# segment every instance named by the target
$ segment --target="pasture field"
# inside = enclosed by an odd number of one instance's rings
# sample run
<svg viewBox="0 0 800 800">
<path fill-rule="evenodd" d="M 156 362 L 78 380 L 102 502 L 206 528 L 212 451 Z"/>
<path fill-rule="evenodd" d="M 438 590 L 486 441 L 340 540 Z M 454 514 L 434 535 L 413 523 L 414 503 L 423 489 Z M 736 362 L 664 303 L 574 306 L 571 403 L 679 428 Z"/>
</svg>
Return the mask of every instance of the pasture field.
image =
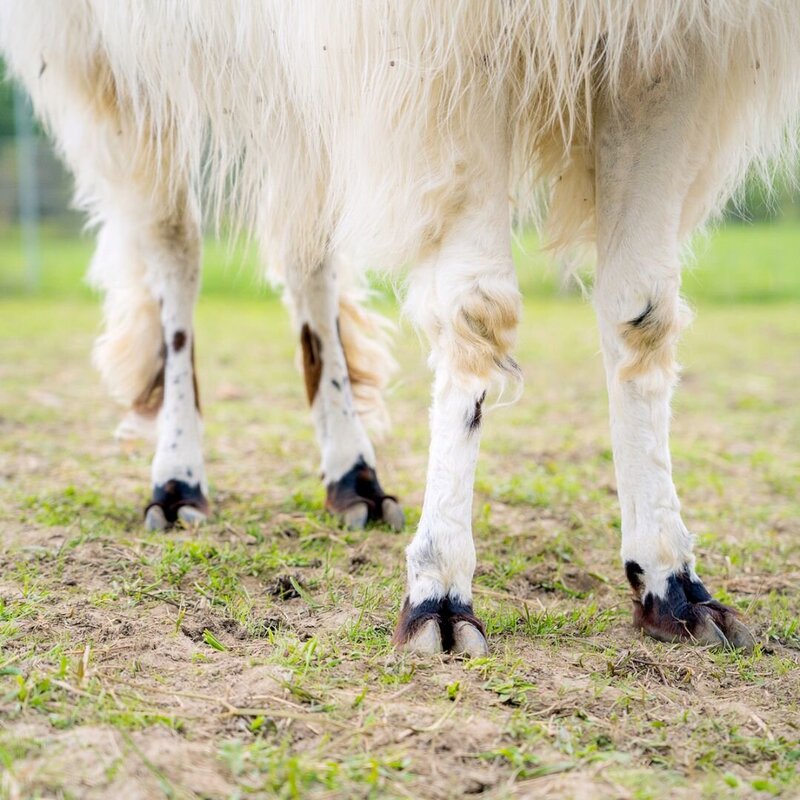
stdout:
<svg viewBox="0 0 800 800">
<path fill-rule="evenodd" d="M 486 411 L 474 513 L 477 549 L 476 608 L 490 632 L 490 657 L 425 659 L 394 653 L 389 642 L 404 590 L 403 552 L 419 515 L 426 458 L 429 379 L 423 346 L 402 326 L 396 340 L 400 367 L 389 396 L 395 431 L 378 449 L 381 480 L 406 505 L 407 531 L 345 531 L 324 513 L 317 454 L 285 314 L 276 299 L 209 249 L 209 275 L 198 307 L 197 344 L 214 519 L 203 529 L 147 534 L 140 523 L 148 494 L 148 446 L 121 446 L 110 436 L 121 414 L 103 393 L 88 360 L 100 308 L 77 283 L 88 252 L 87 242 L 47 239 L 42 293 L 31 297 L 14 290 L 0 305 L 0 799 L 21 798 L 524 798 L 722 798 L 800 796 L 800 273 L 800 229 L 734 227 L 698 247 L 697 265 L 685 282 L 699 315 L 682 342 L 683 381 L 676 398 L 673 443 L 675 473 L 688 525 L 697 534 L 699 571 L 719 598 L 740 609 L 763 645 L 748 655 L 669 645 L 646 639 L 631 629 L 629 593 L 618 558 L 619 519 L 606 418 L 604 379 L 591 307 L 579 297 L 557 297 L 551 280 L 531 275 L 536 255 L 522 257 L 526 301 L 517 354 L 526 378 L 526 393 L 516 405 Z M 18 285 L 11 238 L 0 239 L 0 280 L 8 291 Z"/>
</svg>

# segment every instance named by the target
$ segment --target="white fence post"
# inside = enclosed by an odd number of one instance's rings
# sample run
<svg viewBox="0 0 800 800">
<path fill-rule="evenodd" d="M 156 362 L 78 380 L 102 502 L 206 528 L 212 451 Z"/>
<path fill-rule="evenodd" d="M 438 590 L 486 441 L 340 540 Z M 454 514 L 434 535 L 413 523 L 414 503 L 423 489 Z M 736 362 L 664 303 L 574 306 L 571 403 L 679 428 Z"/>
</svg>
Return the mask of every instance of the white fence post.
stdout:
<svg viewBox="0 0 800 800">
<path fill-rule="evenodd" d="M 25 263 L 25 281 L 27 289 L 32 292 L 39 288 L 41 276 L 41 255 L 39 241 L 39 230 L 40 212 L 38 190 L 37 159 L 37 142 L 34 133 L 29 99 L 16 87 L 14 93 L 14 118 L 16 137 L 16 145 L 18 180 L 18 197 L 20 212 L 20 222 Z"/>
</svg>

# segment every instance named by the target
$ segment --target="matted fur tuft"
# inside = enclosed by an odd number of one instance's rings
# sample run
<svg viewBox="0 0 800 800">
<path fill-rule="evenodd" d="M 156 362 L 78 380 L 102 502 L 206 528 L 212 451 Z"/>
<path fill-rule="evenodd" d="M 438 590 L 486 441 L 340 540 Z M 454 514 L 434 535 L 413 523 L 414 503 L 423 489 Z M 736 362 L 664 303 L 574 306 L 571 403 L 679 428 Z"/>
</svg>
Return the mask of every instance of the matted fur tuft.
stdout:
<svg viewBox="0 0 800 800">
<path fill-rule="evenodd" d="M 160 397 L 145 397 L 149 386 L 154 388 L 154 394 L 160 390 L 156 385 L 163 366 L 163 335 L 158 304 L 147 286 L 145 261 L 122 227 L 107 223 L 100 233 L 97 249 L 89 273 L 90 284 L 105 292 L 103 308 L 105 328 L 95 342 L 92 360 L 112 398 L 130 411 L 116 431 L 119 438 L 153 438 L 155 434 L 154 418 L 160 408 Z"/>
<path fill-rule="evenodd" d="M 365 425 L 373 434 L 373 439 L 378 440 L 389 431 L 390 419 L 383 397 L 386 386 L 398 366 L 391 354 L 391 324 L 387 319 L 363 305 L 364 293 L 351 291 L 340 296 L 339 307 L 339 330 L 348 370 L 355 408 Z"/>
</svg>

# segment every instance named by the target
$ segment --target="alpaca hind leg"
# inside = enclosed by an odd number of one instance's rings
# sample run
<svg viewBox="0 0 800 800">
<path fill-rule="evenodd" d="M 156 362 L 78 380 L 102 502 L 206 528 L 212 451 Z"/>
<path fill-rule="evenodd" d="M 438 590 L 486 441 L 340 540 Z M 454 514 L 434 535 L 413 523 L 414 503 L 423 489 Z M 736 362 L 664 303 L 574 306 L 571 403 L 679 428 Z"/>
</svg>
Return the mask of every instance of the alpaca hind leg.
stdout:
<svg viewBox="0 0 800 800">
<path fill-rule="evenodd" d="M 179 518 L 198 520 L 207 512 L 206 487 L 200 439 L 201 432 L 193 360 L 192 314 L 199 282 L 200 260 L 199 214 L 185 166 L 173 157 L 172 126 L 164 124 L 157 132 L 117 81 L 101 45 L 91 3 L 60 4 L 56 22 L 49 4 L 11 4 L 2 10 L 6 28 L 21 33 L 5 43 L 13 69 L 31 92 L 36 110 L 58 142 L 58 150 L 75 176 L 77 202 L 102 229 L 90 277 L 105 294 L 105 329 L 97 343 L 94 360 L 113 397 L 132 411 L 122 433 L 149 428 L 158 434 L 152 469 L 153 495 L 146 514 L 149 527 L 163 527 Z M 31 40 L 38 43 L 36 48 L 25 47 Z"/>
<path fill-rule="evenodd" d="M 306 392 L 321 453 L 322 476 L 326 486 L 326 509 L 341 519 L 348 527 L 362 528 L 369 522 L 385 522 L 398 531 L 404 524 L 403 514 L 396 498 L 385 493 L 377 478 L 375 452 L 359 413 L 354 394 L 367 378 L 361 371 L 354 375 L 354 363 L 358 356 L 359 343 L 350 341 L 349 353 L 343 342 L 343 332 L 353 328 L 353 319 L 342 320 L 341 315 L 366 314 L 344 303 L 339 291 L 335 266 L 331 258 L 327 258 L 307 275 L 289 274 L 287 281 L 286 302 L 291 307 L 300 338 Z"/>
<path fill-rule="evenodd" d="M 98 247 L 90 272 L 90 280 L 105 293 L 105 328 L 95 347 L 94 360 L 112 396 L 130 410 L 119 432 L 155 433 L 156 449 L 152 465 L 152 497 L 145 516 L 149 528 L 163 528 L 179 520 L 200 521 L 208 510 L 194 354 L 192 316 L 199 286 L 201 259 L 200 213 L 184 171 L 173 162 L 168 134 L 157 135 L 134 117 L 129 104 L 118 92 L 103 62 L 95 59 L 92 85 L 71 84 L 71 112 L 62 127 L 55 123 L 54 132 L 62 142 L 62 152 L 75 174 L 80 201 L 101 225 Z"/>
<path fill-rule="evenodd" d="M 93 283 L 105 292 L 104 312 L 105 328 L 95 346 L 94 361 L 113 397 L 130 410 L 116 432 L 121 437 L 143 435 L 155 439 L 156 449 L 151 469 L 152 497 L 145 513 L 147 526 L 152 529 L 165 528 L 180 519 L 189 522 L 201 521 L 208 512 L 207 491 L 202 453 L 199 392 L 194 357 L 193 309 L 199 285 L 201 248 L 199 217 L 196 205 L 186 191 L 164 192 L 156 201 L 149 192 L 136 193 L 128 186 L 126 203 L 121 209 L 109 204 L 91 272 Z"/>
<path fill-rule="evenodd" d="M 146 525 L 152 529 L 160 529 L 180 520 L 187 523 L 203 522 L 208 513 L 208 494 L 202 449 L 202 429 L 199 398 L 195 368 L 193 311 L 199 287 L 201 242 L 198 213 L 192 200 L 180 194 L 170 214 L 156 218 L 146 233 L 145 246 L 149 268 L 149 283 L 160 309 L 164 359 L 162 408 L 159 414 L 157 444 L 151 470 L 153 491 L 151 502 L 146 511 Z"/>
</svg>

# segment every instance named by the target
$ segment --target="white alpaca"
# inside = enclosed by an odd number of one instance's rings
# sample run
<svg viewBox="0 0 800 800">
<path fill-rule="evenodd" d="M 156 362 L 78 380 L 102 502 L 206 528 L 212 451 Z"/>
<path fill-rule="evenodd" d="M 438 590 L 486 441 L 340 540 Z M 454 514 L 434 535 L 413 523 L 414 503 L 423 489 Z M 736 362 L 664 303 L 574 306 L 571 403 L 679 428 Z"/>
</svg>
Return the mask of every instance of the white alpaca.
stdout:
<svg viewBox="0 0 800 800">
<path fill-rule="evenodd" d="M 106 329 L 95 350 L 96 362 L 114 397 L 132 409 L 128 428 L 157 413 L 158 433 L 148 525 L 200 520 L 207 512 L 198 399 L 192 359 L 192 317 L 200 264 L 199 197 L 216 216 L 225 208 L 261 242 L 273 278 L 282 282 L 301 338 L 306 386 L 321 450 L 329 508 L 357 526 L 375 518 L 402 525 L 402 512 L 376 481 L 374 452 L 361 418 L 384 419 L 379 393 L 391 364 L 378 321 L 357 306 L 359 276 L 367 264 L 390 270 L 410 263 L 407 311 L 429 337 L 435 376 L 427 486 L 420 525 L 408 552 L 408 594 L 394 641 L 410 650 L 485 653 L 486 639 L 470 604 L 475 555 L 471 532 L 471 501 L 483 398 L 493 382 L 519 378 L 511 353 L 520 300 L 510 254 L 510 218 L 536 213 L 558 248 L 594 243 L 598 258 L 595 298 L 607 371 L 613 441 L 622 515 L 622 555 L 634 593 L 635 623 L 656 637 L 747 646 L 753 639 L 730 610 L 712 600 L 695 573 L 691 537 L 681 519 L 668 450 L 669 402 L 675 376 L 674 345 L 682 324 L 679 253 L 686 236 L 715 212 L 753 167 L 765 175 L 791 148 L 800 99 L 800 15 L 795 0 L 518 0 L 508 2 L 401 0 L 261 0 L 4 0 L 0 6 L 0 45 L 76 176 L 78 200 L 102 228 L 91 276 L 106 293 Z"/>
</svg>

